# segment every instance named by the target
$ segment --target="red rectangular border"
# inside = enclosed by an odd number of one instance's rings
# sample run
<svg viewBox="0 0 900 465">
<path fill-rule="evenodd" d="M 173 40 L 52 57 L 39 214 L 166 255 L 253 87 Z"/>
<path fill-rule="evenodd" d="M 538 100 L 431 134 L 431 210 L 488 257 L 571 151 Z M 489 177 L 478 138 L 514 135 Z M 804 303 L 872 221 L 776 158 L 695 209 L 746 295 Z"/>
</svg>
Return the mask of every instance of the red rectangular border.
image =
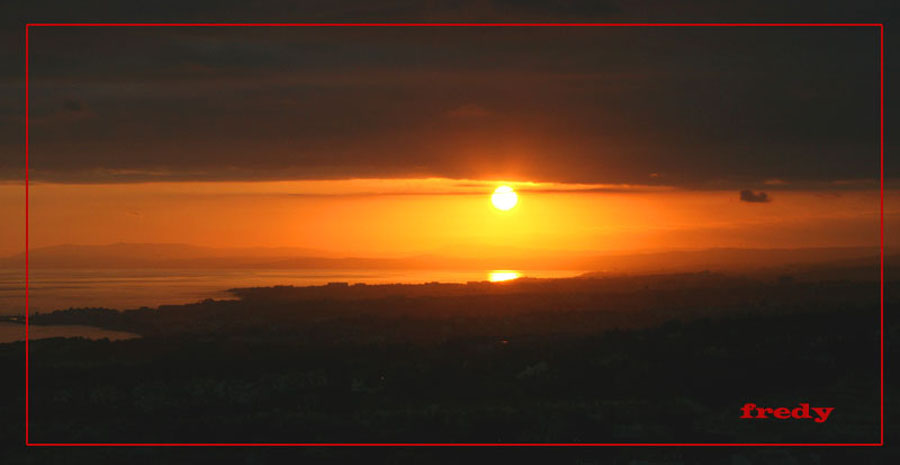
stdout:
<svg viewBox="0 0 900 465">
<path fill-rule="evenodd" d="M 647 447 L 686 446 L 884 446 L 884 27 L 883 23 L 499 23 L 477 23 L 452 22 L 448 23 L 26 23 L 25 28 L 25 70 L 26 108 L 25 153 L 25 320 L 26 335 L 25 379 L 25 446 L 125 446 L 199 447 L 208 446 L 230 446 L 235 447 L 256 446 L 279 447 L 302 446 L 574 446 L 643 446 Z M 879 28 L 880 54 L 880 98 L 879 103 L 880 123 L 880 438 L 878 443 L 35 443 L 30 441 L 29 408 L 30 404 L 29 383 L 29 319 L 28 304 L 29 288 L 28 241 L 29 223 L 28 219 L 30 112 L 29 68 L 30 60 L 29 35 L 31 27 L 875 27 Z"/>
</svg>

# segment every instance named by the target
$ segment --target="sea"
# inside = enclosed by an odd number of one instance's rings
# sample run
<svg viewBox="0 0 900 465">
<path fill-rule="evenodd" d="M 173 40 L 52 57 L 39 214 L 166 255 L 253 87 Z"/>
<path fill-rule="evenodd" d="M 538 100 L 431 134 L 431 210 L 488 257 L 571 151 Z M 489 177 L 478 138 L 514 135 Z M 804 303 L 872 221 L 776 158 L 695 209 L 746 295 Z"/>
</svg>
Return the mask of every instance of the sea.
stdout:
<svg viewBox="0 0 900 465">
<path fill-rule="evenodd" d="M 102 339 L 116 340 L 129 339 L 139 337 L 137 334 L 119 331 L 114 331 L 87 326 L 75 325 L 29 325 L 29 330 L 28 339 L 33 340 L 60 337 L 78 337 L 97 340 Z M 25 341 L 25 325 L 20 323 L 0 322 L 0 343 L 7 343 L 21 341 Z"/>
<path fill-rule="evenodd" d="M 470 271 L 448 270 L 312 270 L 180 269 L 33 269 L 29 273 L 28 313 L 49 312 L 59 309 L 91 307 L 101 307 L 121 310 L 196 302 L 205 299 L 229 299 L 234 298 L 227 290 L 242 287 L 263 287 L 279 285 L 308 286 L 338 282 L 375 284 L 443 282 L 450 283 L 463 283 L 471 281 L 500 281 L 522 277 L 553 278 L 576 276 L 584 272 L 577 270 L 474 270 Z M 23 269 L 0 269 L 0 315 L 25 315 L 25 278 Z"/>
<path fill-rule="evenodd" d="M 169 269 L 34 269 L 29 272 L 28 314 L 45 313 L 60 309 L 94 307 L 112 308 L 120 310 L 190 303 L 206 299 L 234 299 L 227 290 L 242 287 L 263 287 L 279 285 L 308 286 L 338 282 L 375 284 L 402 283 L 416 284 L 429 282 L 462 283 L 473 281 L 502 281 L 524 277 L 555 278 L 577 276 L 585 271 L 575 270 L 325 270 Z M 0 316 L 25 315 L 25 269 L 0 269 Z M 115 340 L 139 337 L 134 334 L 83 326 L 39 326 L 31 325 L 28 339 L 60 337 L 78 337 Z M 25 327 L 20 323 L 0 322 L 0 343 L 25 340 Z"/>
</svg>

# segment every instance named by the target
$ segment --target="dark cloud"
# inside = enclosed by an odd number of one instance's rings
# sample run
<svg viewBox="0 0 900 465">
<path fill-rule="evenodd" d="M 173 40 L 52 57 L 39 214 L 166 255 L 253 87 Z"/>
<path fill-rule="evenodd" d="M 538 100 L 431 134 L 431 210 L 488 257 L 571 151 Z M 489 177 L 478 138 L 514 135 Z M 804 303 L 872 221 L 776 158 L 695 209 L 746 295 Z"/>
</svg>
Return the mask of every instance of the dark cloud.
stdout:
<svg viewBox="0 0 900 465">
<path fill-rule="evenodd" d="M 754 192 L 750 190 L 741 190 L 740 193 L 740 200 L 744 202 L 757 203 L 766 203 L 771 201 L 771 199 L 766 192 L 761 191 L 757 192 Z"/>
<path fill-rule="evenodd" d="M 68 128 L 73 128 L 84 127 L 79 122 L 94 117 L 95 115 L 88 106 L 79 100 L 66 98 L 55 106 L 48 105 L 45 110 L 32 113 L 30 119 L 30 123 L 34 126 L 36 131 L 41 131 L 52 130 L 52 126 Z"/>
<path fill-rule="evenodd" d="M 73 113 L 80 113 L 85 111 L 85 105 L 81 102 L 76 100 L 70 99 L 66 99 L 63 103 L 63 107 L 65 111 Z"/>
<path fill-rule="evenodd" d="M 479 105 L 469 103 L 467 104 L 461 105 L 447 112 L 447 115 L 454 118 L 480 118 L 485 117 L 491 114 L 491 112 L 485 108 Z"/>
<path fill-rule="evenodd" d="M 775 177 L 793 186 L 811 182 L 878 178 L 877 30 L 860 28 L 548 28 L 542 29 L 474 28 L 32 28 L 32 122 L 41 123 L 32 133 L 31 165 L 35 179 L 79 182 L 202 179 L 297 179 L 402 176 L 493 177 L 592 183 L 666 184 L 699 187 L 756 186 Z M 22 26 L 11 18 L 35 21 L 190 21 L 537 20 L 687 21 L 832 19 L 873 21 L 894 11 L 890 3 L 871 2 L 851 8 L 829 3 L 796 2 L 766 9 L 737 2 L 724 9 L 709 2 L 693 2 L 690 13 L 673 18 L 667 2 L 644 2 L 640 8 L 626 2 L 432 2 L 396 1 L 370 6 L 368 2 L 263 2 L 250 9 L 245 2 L 165 2 L 136 6 L 128 2 L 98 2 L 95 11 L 58 1 L 40 3 L 8 2 L 0 9 L 11 38 L 20 39 Z M 18 123 L 0 127 L 0 178 L 21 178 L 22 126 Z M 20 116 L 21 88 L 15 84 L 16 72 L 9 68 L 0 75 L 0 94 L 12 97 L 0 110 L 4 122 Z"/>
</svg>

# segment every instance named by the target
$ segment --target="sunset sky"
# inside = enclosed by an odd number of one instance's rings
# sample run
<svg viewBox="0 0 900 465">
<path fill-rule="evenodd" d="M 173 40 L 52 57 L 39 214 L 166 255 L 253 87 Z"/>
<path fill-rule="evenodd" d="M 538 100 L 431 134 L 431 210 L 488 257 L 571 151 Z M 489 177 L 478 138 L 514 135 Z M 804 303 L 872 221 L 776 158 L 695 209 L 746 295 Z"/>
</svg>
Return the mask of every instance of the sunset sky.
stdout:
<svg viewBox="0 0 900 465">
<path fill-rule="evenodd" d="M 721 247 L 869 246 L 878 244 L 879 116 L 878 28 L 32 28 L 31 33 L 31 246 L 39 247 L 66 243 L 175 242 L 214 246 L 306 247 L 340 254 L 390 256 L 424 253 L 483 254 L 501 248 L 571 251 L 621 251 Z M 21 167 L 13 162 L 0 164 L 0 216 L 13 219 L 22 216 Z M 17 222 L 0 227 L 0 254 L 20 253 L 25 234 Z M 516 189 L 520 202 L 506 213 L 491 207 L 490 194 L 500 184 Z M 889 226 L 897 216 L 895 171 L 887 171 L 886 216 Z"/>
</svg>

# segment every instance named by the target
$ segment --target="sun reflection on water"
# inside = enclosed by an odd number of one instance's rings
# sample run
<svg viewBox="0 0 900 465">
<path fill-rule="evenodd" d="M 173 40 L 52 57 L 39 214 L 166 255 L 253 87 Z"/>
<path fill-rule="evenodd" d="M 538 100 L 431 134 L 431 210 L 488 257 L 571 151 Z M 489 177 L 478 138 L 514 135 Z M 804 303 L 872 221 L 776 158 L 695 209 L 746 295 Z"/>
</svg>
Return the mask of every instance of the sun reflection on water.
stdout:
<svg viewBox="0 0 900 465">
<path fill-rule="evenodd" d="M 490 272 L 488 277 L 490 282 L 500 282 L 513 280 L 518 278 L 522 276 L 520 272 L 512 270 L 495 270 Z"/>
</svg>

